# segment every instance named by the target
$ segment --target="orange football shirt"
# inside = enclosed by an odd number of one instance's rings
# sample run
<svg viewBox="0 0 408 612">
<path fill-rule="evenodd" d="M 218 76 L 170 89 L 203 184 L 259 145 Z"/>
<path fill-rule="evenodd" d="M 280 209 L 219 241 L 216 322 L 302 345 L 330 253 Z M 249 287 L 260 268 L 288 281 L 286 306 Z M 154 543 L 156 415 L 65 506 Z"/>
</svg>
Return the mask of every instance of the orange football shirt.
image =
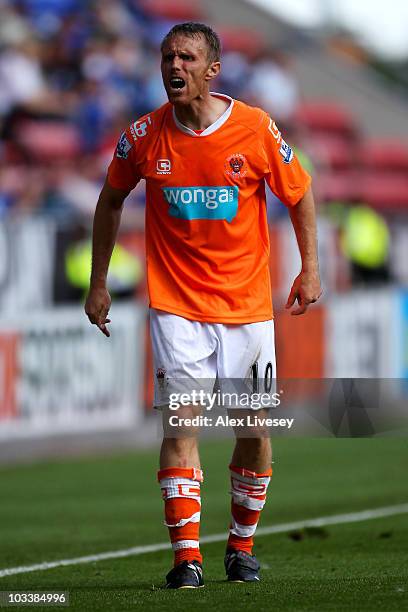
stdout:
<svg viewBox="0 0 408 612">
<path fill-rule="evenodd" d="M 269 267 L 269 242 L 265 190 L 265 180 L 278 198 L 288 206 L 296 205 L 305 193 L 311 181 L 274 123 L 265 112 L 219 94 L 213 94 L 230 100 L 230 106 L 215 123 L 199 134 L 179 123 L 170 102 L 132 124 L 121 136 L 108 171 L 108 182 L 114 188 L 131 191 L 142 177 L 146 180 L 146 253 L 150 307 L 202 322 L 238 324 L 268 320 L 273 316 Z"/>
</svg>

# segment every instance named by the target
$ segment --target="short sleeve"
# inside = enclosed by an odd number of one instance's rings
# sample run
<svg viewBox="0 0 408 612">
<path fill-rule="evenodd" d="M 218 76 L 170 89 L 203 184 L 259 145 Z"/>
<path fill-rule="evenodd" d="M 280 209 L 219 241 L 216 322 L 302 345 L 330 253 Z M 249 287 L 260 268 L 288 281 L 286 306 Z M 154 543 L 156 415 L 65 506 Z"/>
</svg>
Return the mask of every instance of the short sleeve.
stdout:
<svg viewBox="0 0 408 612">
<path fill-rule="evenodd" d="M 111 187 L 118 189 L 129 191 L 135 187 L 142 177 L 139 172 L 137 165 L 135 146 L 132 136 L 128 131 L 123 132 L 119 139 L 111 162 L 108 168 L 108 182 Z"/>
<path fill-rule="evenodd" d="M 292 149 L 284 140 L 274 121 L 265 113 L 261 126 L 261 130 L 264 154 L 265 158 L 265 180 L 274 194 L 287 206 L 294 206 L 300 201 L 310 185 L 312 180 L 309 174 L 304 170 Z"/>
</svg>

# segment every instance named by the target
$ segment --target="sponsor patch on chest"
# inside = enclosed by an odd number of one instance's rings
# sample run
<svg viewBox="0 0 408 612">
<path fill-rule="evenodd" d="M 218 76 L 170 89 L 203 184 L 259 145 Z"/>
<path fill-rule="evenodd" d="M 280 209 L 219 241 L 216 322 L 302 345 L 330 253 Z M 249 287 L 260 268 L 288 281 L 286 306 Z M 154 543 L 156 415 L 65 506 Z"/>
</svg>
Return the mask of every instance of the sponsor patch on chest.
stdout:
<svg viewBox="0 0 408 612">
<path fill-rule="evenodd" d="M 223 220 L 230 222 L 237 216 L 239 191 L 238 186 L 214 186 L 210 187 L 192 186 L 190 187 L 162 187 L 164 197 L 169 205 L 169 215 L 176 218 L 190 220 L 196 219 Z"/>
</svg>

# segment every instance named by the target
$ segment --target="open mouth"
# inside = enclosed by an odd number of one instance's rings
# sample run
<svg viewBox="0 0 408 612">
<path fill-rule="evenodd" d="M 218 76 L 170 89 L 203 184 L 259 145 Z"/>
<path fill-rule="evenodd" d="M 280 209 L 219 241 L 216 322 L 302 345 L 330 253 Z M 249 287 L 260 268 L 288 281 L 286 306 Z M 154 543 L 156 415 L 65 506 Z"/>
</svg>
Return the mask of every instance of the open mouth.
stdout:
<svg viewBox="0 0 408 612">
<path fill-rule="evenodd" d="M 185 86 L 186 83 L 185 82 L 181 77 L 174 77 L 170 79 L 170 85 L 172 89 L 180 90 L 181 89 Z"/>
</svg>

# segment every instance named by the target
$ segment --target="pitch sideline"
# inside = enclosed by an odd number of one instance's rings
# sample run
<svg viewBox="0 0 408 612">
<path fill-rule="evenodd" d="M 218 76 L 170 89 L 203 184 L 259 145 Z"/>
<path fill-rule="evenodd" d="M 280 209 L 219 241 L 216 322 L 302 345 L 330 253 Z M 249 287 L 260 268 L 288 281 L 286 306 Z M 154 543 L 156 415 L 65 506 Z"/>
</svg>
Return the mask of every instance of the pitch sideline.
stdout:
<svg viewBox="0 0 408 612">
<path fill-rule="evenodd" d="M 408 503 L 383 507 L 356 512 L 328 516 L 258 528 L 256 536 L 262 536 L 290 531 L 309 527 L 318 527 L 359 522 L 396 515 L 408 513 Z M 9 568 L 0 570 L 0 578 L 13 575 L 57 568 L 72 565 L 83 564 L 144 554 L 169 549 L 171 544 L 167 542 L 142 546 L 138 546 L 126 549 L 67 559 L 63 559 L 50 562 L 44 562 L 32 565 Z M 199 542 L 203 544 L 222 541 L 226 539 L 227 531 L 225 532 L 202 537 Z"/>
</svg>

